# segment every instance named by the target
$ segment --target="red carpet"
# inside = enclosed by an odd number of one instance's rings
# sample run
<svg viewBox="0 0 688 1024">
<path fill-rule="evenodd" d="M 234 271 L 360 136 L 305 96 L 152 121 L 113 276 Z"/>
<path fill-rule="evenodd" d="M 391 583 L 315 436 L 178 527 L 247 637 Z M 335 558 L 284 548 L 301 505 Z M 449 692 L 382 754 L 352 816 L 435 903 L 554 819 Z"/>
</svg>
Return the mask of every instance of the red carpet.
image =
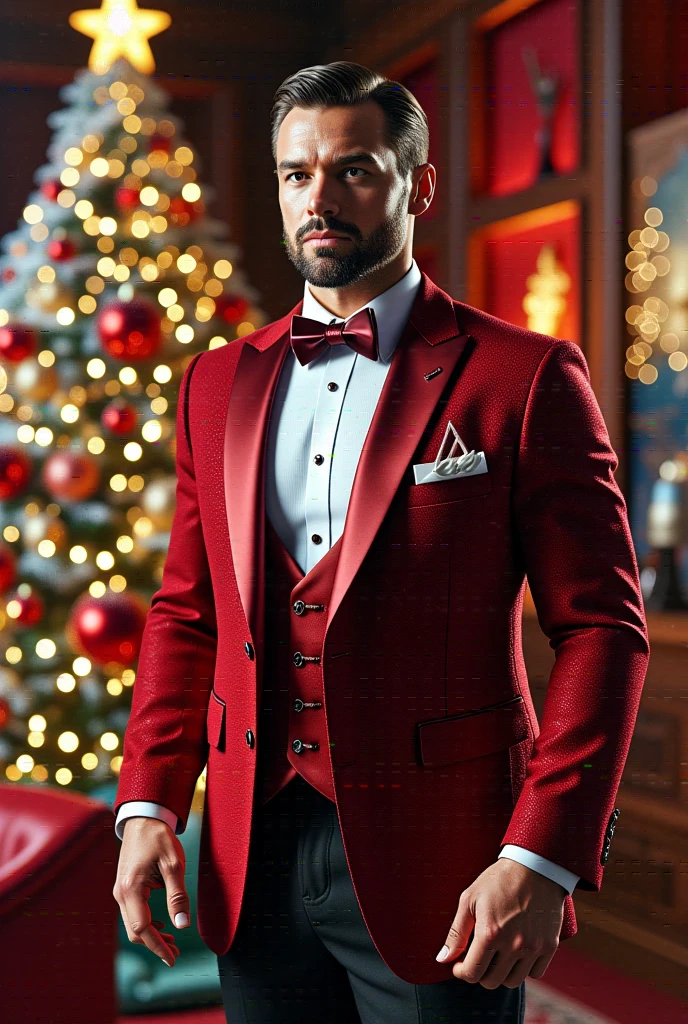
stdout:
<svg viewBox="0 0 688 1024">
<path fill-rule="evenodd" d="M 688 1024 L 688 1000 L 682 1003 L 644 983 L 604 966 L 576 951 L 561 946 L 542 980 L 526 982 L 530 990 L 527 1005 L 526 1024 L 649 1024 Z M 226 1024 L 222 1007 L 174 1013 L 120 1017 L 117 1024 Z"/>
</svg>

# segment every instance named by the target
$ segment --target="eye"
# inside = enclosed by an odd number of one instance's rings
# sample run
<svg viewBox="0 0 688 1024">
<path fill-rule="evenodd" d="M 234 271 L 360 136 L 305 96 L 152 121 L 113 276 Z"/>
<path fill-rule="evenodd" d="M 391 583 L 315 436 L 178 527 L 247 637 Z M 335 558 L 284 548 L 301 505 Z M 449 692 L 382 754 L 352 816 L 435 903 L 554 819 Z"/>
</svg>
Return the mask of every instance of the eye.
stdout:
<svg viewBox="0 0 688 1024">
<path fill-rule="evenodd" d="M 350 170 L 361 171 L 365 176 L 369 173 L 365 169 L 358 167 L 353 167 L 353 166 L 345 169 L 342 173 L 345 173 Z M 284 181 L 288 181 L 290 177 L 294 174 L 305 174 L 301 171 L 294 171 L 287 174 Z"/>
</svg>

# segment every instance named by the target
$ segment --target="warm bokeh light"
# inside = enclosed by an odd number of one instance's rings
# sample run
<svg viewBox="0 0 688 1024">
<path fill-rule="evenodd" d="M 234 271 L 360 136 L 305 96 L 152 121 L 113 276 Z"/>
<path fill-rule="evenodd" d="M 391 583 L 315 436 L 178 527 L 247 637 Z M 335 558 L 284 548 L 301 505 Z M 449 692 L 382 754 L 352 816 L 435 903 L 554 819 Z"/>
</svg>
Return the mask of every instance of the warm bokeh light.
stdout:
<svg viewBox="0 0 688 1024">
<path fill-rule="evenodd" d="M 89 56 L 89 69 L 97 74 L 105 74 L 119 56 L 124 57 L 138 70 L 145 74 L 152 74 L 156 65 L 147 39 L 165 30 L 171 23 L 171 16 L 165 11 L 150 9 L 139 9 L 135 0 L 103 0 L 102 7 L 98 9 L 84 9 L 73 12 L 69 17 L 69 23 L 73 28 L 94 40 Z"/>
</svg>

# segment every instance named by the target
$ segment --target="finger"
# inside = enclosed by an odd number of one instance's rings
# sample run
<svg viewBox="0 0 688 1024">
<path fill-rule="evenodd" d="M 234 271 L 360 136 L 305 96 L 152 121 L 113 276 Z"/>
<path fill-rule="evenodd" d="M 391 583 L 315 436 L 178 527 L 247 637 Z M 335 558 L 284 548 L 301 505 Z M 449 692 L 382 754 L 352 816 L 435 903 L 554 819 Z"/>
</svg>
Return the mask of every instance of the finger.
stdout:
<svg viewBox="0 0 688 1024">
<path fill-rule="evenodd" d="M 152 925 L 150 909 L 138 882 L 136 882 L 124 892 L 124 902 L 130 929 L 133 934 L 138 937 L 137 941 L 143 942 L 152 952 L 163 960 L 173 965 L 175 957 L 168 944 L 161 937 L 156 927 Z"/>
<path fill-rule="evenodd" d="M 179 950 L 174 935 L 170 932 L 164 930 L 164 922 L 155 920 L 150 923 L 155 927 L 156 927 L 161 937 L 175 953 L 177 957 L 179 954 Z"/>
<path fill-rule="evenodd" d="M 460 897 L 457 912 L 442 949 L 435 959 L 441 962 L 445 962 L 457 956 L 467 946 L 475 921 L 470 906 L 470 899 L 468 894 L 465 890 Z"/>
<path fill-rule="evenodd" d="M 513 970 L 517 970 L 521 961 L 514 952 L 502 951 L 495 956 L 480 980 L 480 985 L 485 988 L 490 990 L 495 989 L 506 982 L 505 980 Z"/>
<path fill-rule="evenodd" d="M 512 969 L 507 975 L 503 982 L 504 985 L 509 988 L 516 988 L 520 986 L 530 974 L 535 963 L 537 962 L 538 957 L 536 953 L 535 955 L 526 956 L 521 958 L 516 961 Z"/>
<path fill-rule="evenodd" d="M 185 887 L 184 875 L 185 871 L 185 862 L 183 849 L 178 841 L 171 854 L 159 860 L 158 865 L 166 889 L 168 913 L 175 927 L 181 929 L 189 926 L 190 920 L 190 902 Z"/>
<path fill-rule="evenodd" d="M 555 950 L 554 952 L 543 954 L 536 958 L 529 974 L 533 978 L 538 979 L 542 977 L 553 958 Z"/>
<path fill-rule="evenodd" d="M 128 940 L 132 943 L 137 944 L 143 944 L 143 941 L 138 936 L 134 934 L 130 927 L 125 905 L 123 901 L 120 905 L 120 911 L 127 935 Z"/>
<path fill-rule="evenodd" d="M 496 933 L 485 930 L 476 930 L 472 941 L 464 960 L 456 962 L 452 968 L 454 976 L 470 983 L 478 982 L 489 967 L 493 957 L 499 952 L 499 947 Z"/>
</svg>

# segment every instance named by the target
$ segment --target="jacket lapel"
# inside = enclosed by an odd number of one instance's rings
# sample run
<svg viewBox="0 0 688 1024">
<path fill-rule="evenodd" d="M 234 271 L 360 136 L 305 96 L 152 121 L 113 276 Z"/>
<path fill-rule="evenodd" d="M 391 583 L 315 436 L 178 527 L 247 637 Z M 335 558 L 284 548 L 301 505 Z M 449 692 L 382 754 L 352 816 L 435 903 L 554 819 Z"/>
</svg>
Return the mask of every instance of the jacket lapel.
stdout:
<svg viewBox="0 0 688 1024">
<path fill-rule="evenodd" d="M 353 484 L 327 618 L 329 625 L 360 567 L 389 508 L 441 394 L 470 337 L 459 332 L 453 300 L 424 274 L 404 332 L 398 343 L 361 454 Z M 262 646 L 264 614 L 265 453 L 270 412 L 281 369 L 289 348 L 289 331 L 292 315 L 302 313 L 302 299 L 287 315 L 245 340 L 236 368 L 228 404 L 224 444 L 224 489 L 229 533 L 239 594 L 253 640 Z M 439 367 L 443 370 L 426 381 L 425 376 Z"/>
<path fill-rule="evenodd" d="M 352 487 L 327 616 L 328 627 L 362 563 L 388 510 L 440 397 L 464 350 L 470 336 L 459 332 L 453 301 L 424 274 L 406 327 L 399 341 L 364 443 Z M 424 377 L 439 367 L 443 369 L 428 380 Z"/>
</svg>

